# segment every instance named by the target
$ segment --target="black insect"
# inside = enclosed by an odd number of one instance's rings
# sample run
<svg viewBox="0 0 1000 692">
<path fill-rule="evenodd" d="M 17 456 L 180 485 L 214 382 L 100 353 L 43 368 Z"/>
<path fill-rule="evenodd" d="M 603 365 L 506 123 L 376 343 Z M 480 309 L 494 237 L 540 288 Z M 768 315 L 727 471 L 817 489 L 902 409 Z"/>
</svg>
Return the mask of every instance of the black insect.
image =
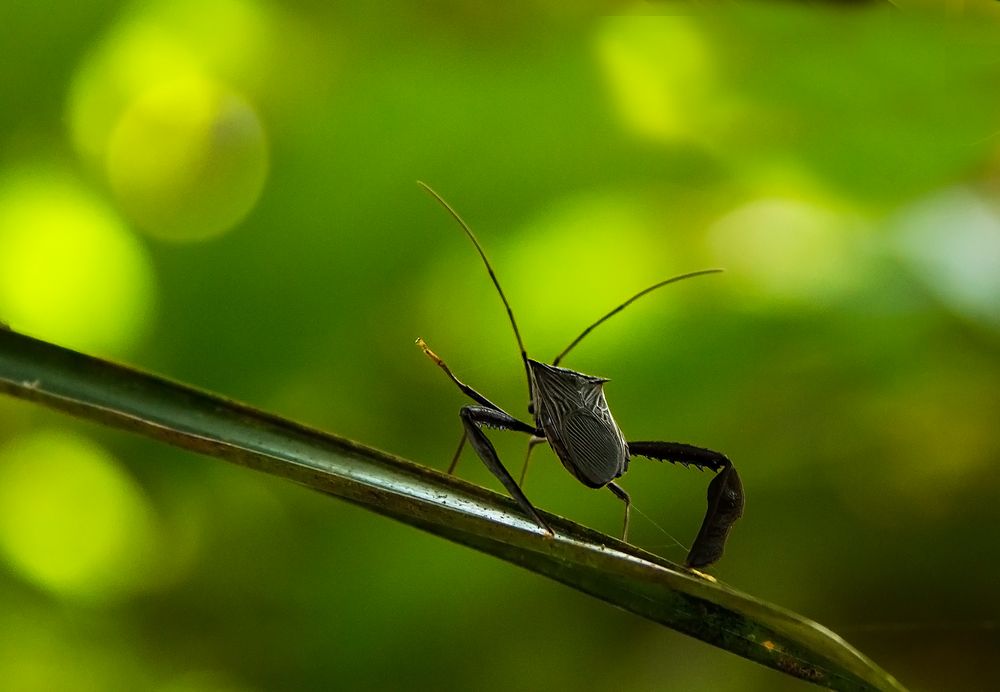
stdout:
<svg viewBox="0 0 1000 692">
<path fill-rule="evenodd" d="M 478 251 L 505 306 L 521 353 L 529 386 L 529 414 L 534 416 L 534 426 L 518 420 L 457 378 L 445 363 L 419 338 L 417 343 L 427 356 L 440 367 L 461 390 L 478 404 L 462 407 L 460 414 L 465 432 L 448 471 L 452 473 L 467 439 L 487 467 L 500 481 L 527 514 L 547 533 L 554 534 L 501 462 L 483 427 L 517 431 L 531 435 L 524 470 L 535 444 L 547 441 L 565 468 L 583 484 L 592 488 L 606 487 L 625 504 L 623 539 L 627 541 L 631 501 L 628 494 L 613 481 L 627 472 L 630 457 L 635 455 L 718 472 L 708 487 L 708 508 L 700 530 L 686 559 L 688 567 L 705 567 L 722 557 L 729 530 L 742 514 L 744 502 L 741 480 L 729 459 L 721 453 L 683 443 L 651 441 L 627 442 L 610 412 L 603 390 L 605 380 L 558 366 L 561 360 L 592 330 L 642 296 L 662 286 L 691 277 L 721 271 L 716 269 L 693 272 L 664 280 L 636 294 L 588 327 L 550 365 L 528 358 L 513 313 L 482 247 L 468 226 L 443 198 L 425 184 L 418 183 L 448 211 L 461 226 Z"/>
</svg>

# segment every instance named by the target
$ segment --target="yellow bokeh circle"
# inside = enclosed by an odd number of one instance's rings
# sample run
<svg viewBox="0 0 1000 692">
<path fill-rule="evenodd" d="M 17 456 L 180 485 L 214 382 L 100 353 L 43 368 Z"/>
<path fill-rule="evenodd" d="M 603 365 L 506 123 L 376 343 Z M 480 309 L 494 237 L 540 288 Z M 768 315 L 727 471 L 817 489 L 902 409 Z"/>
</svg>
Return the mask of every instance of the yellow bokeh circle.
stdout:
<svg viewBox="0 0 1000 692">
<path fill-rule="evenodd" d="M 624 124 L 636 133 L 652 139 L 669 142 L 688 139 L 698 140 L 715 131 L 724 122 L 725 100 L 717 86 L 716 73 L 710 50 L 697 23 L 689 17 L 672 15 L 668 16 L 616 16 L 606 18 L 595 37 L 596 58 L 606 77 L 612 99 Z"/>
<path fill-rule="evenodd" d="M 130 6 L 96 43 L 73 77 L 69 95 L 67 118 L 75 148 L 90 164 L 103 165 L 111 135 L 124 110 L 150 88 L 179 79 L 209 75 L 251 94 L 257 94 L 269 67 L 276 61 L 270 52 L 277 42 L 273 34 L 274 21 L 268 10 L 254 0 L 152 0 Z"/>
<path fill-rule="evenodd" d="M 153 292 L 153 271 L 145 249 L 109 206 L 66 175 L 41 166 L 14 172 L 0 178 L 0 318 L 18 331 L 82 350 L 113 354 L 123 352 L 144 334 L 149 322 Z"/>
<path fill-rule="evenodd" d="M 268 165 L 268 154 L 263 128 L 254 110 L 246 100 L 218 83 L 201 77 L 188 77 L 157 85 L 139 96 L 123 113 L 111 137 L 106 158 L 107 174 L 117 199 L 131 220 L 148 233 L 164 239 L 185 241 L 200 240 L 223 233 L 241 220 L 254 206 L 265 181 Z"/>
<path fill-rule="evenodd" d="M 860 277 L 861 252 L 860 241 L 861 220 L 850 213 L 804 200 L 785 197 L 771 197 L 751 200 L 718 219 L 707 232 L 710 248 L 718 264 L 729 270 L 731 280 L 745 284 L 739 292 L 747 301 L 770 305 L 777 303 L 798 303 L 816 305 L 853 291 Z"/>
<path fill-rule="evenodd" d="M 156 553 L 154 517 L 143 492 L 110 453 L 86 437 L 65 431 L 48 430 L 25 434 L 0 446 L 0 554 L 21 577 L 60 596 L 88 601 L 104 601 L 132 593 L 146 582 Z"/>
</svg>

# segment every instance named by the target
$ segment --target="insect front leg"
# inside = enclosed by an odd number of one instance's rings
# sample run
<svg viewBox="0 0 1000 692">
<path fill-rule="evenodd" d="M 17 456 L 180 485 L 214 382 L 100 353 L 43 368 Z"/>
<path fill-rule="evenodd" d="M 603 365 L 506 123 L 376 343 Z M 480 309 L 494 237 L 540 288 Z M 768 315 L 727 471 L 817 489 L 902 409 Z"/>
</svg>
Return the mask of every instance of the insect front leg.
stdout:
<svg viewBox="0 0 1000 692">
<path fill-rule="evenodd" d="M 423 339 L 417 338 L 416 344 L 432 362 L 436 364 L 459 388 L 465 394 L 481 405 L 500 412 L 501 409 L 475 390 L 458 379 L 443 360 L 436 353 L 432 351 Z M 469 435 L 464 431 L 447 470 L 448 475 L 453 474 Z"/>
<path fill-rule="evenodd" d="M 551 535 L 555 535 L 545 520 L 541 517 L 501 462 L 492 444 L 482 430 L 482 426 L 528 433 L 534 435 L 540 435 L 540 431 L 514 418 L 501 410 L 480 406 L 466 406 L 461 409 L 460 415 L 470 443 L 486 466 L 500 481 L 525 512 L 542 528 Z"/>
<path fill-rule="evenodd" d="M 734 523 L 742 516 L 744 505 L 744 495 L 741 481 L 732 463 L 724 454 L 684 443 L 668 442 L 628 442 L 629 455 L 695 466 L 701 469 L 707 468 L 717 472 L 710 484 L 707 493 L 708 507 L 702 525 L 686 560 L 688 567 L 704 567 L 716 561 L 722 556 L 728 535 Z"/>
<path fill-rule="evenodd" d="M 461 381 L 456 377 L 445 362 L 435 353 L 431 350 L 423 339 L 419 338 L 415 341 L 417 345 L 431 361 L 435 363 L 459 388 L 465 394 L 482 406 L 496 411 L 503 412 L 500 408 L 474 389 Z"/>
</svg>

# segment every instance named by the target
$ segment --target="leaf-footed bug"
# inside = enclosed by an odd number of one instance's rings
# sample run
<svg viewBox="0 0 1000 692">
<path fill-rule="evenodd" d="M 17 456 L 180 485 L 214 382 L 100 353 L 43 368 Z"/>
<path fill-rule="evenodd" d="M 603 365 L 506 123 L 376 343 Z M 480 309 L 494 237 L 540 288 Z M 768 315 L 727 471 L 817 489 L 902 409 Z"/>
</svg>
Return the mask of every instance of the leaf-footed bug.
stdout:
<svg viewBox="0 0 1000 692">
<path fill-rule="evenodd" d="M 717 269 L 702 270 L 669 278 L 639 292 L 589 326 L 548 365 L 528 357 L 511 308 L 481 245 L 469 227 L 449 204 L 425 183 L 417 183 L 436 199 L 460 225 L 477 250 L 506 309 L 524 364 L 529 390 L 529 413 L 534 419 L 534 425 L 518 420 L 456 377 L 443 360 L 432 351 L 422 339 L 417 339 L 417 346 L 476 404 L 463 407 L 460 412 L 464 433 L 448 471 L 452 473 L 467 439 L 485 465 L 500 481 L 525 512 L 548 534 L 554 534 L 501 462 L 492 444 L 483 432 L 484 427 L 521 432 L 531 435 L 524 470 L 535 445 L 543 441 L 548 443 L 566 469 L 583 484 L 592 488 L 606 487 L 626 505 L 622 539 L 627 542 L 631 502 L 629 495 L 613 481 L 627 472 L 630 456 L 641 456 L 717 472 L 707 488 L 708 507 L 701 527 L 686 559 L 687 567 L 698 568 L 712 564 L 722 556 L 730 529 L 742 515 L 744 504 L 742 484 L 734 466 L 724 454 L 684 443 L 653 441 L 627 442 L 610 412 L 603 390 L 606 379 L 559 367 L 559 363 L 592 330 L 639 298 L 663 286 L 688 278 L 721 271 Z"/>
</svg>

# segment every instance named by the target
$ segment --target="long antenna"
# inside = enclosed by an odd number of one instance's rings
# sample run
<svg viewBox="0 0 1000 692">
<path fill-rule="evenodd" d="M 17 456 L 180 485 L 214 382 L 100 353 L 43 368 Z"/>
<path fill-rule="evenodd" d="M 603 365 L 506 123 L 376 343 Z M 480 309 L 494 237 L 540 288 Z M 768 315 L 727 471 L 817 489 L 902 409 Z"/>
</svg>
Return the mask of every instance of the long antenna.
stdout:
<svg viewBox="0 0 1000 692">
<path fill-rule="evenodd" d="M 663 286 L 683 280 L 695 277 L 725 271 L 717 268 L 696 271 L 675 276 L 659 282 L 639 292 L 606 314 L 589 326 L 556 357 L 552 364 L 556 367 L 566 355 L 595 328 L 641 297 Z"/>
<path fill-rule="evenodd" d="M 459 215 L 438 193 L 425 183 L 418 180 L 417 184 L 427 192 L 443 206 L 458 223 L 475 246 L 487 269 L 490 277 L 499 294 L 504 305 L 517 342 L 524 365 L 530 393 L 531 386 L 530 371 L 528 364 L 526 351 L 511 308 L 492 267 L 482 247 L 470 228 Z"/>
</svg>

